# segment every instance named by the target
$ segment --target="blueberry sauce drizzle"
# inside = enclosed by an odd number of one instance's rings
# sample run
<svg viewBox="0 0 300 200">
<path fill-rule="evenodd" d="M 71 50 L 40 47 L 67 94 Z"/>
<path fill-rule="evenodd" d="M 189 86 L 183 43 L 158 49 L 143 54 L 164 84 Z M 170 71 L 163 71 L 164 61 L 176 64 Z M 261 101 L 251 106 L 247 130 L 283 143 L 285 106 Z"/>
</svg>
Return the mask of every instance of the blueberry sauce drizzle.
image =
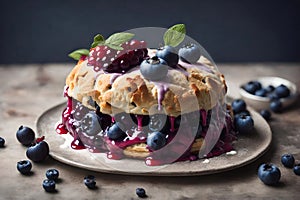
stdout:
<svg viewBox="0 0 300 200">
<path fill-rule="evenodd" d="M 134 115 L 137 123 L 135 128 L 126 131 L 127 136 L 124 140 L 118 141 L 111 140 L 106 136 L 106 132 L 110 125 L 107 125 L 97 136 L 89 136 L 80 129 L 80 121 L 73 119 L 76 113 L 76 109 L 81 106 L 81 112 L 86 113 L 90 111 L 77 101 L 68 96 L 68 88 L 65 88 L 64 94 L 68 99 L 66 107 L 62 114 L 62 123 L 58 124 L 55 131 L 59 134 L 65 134 L 69 133 L 74 139 L 71 143 L 71 147 L 76 150 L 83 149 L 87 149 L 91 152 L 96 153 L 107 153 L 107 158 L 119 160 L 125 157 L 123 154 L 123 149 L 134 144 L 146 143 L 148 133 L 143 123 L 143 118 L 146 116 L 140 115 Z M 184 126 L 185 130 L 185 134 L 181 134 L 176 137 L 177 132 L 176 123 L 176 117 L 172 116 L 168 116 L 169 123 L 169 127 L 165 133 L 167 136 L 167 151 L 171 151 L 173 156 L 160 155 L 158 151 L 153 151 L 149 150 L 150 154 L 145 160 L 146 165 L 154 166 L 159 165 L 168 164 L 175 161 L 185 161 L 189 160 L 191 161 L 199 159 L 196 154 L 191 153 L 192 142 L 187 138 L 196 138 L 188 124 L 181 122 L 180 126 Z M 218 156 L 229 151 L 233 150 L 232 142 L 237 139 L 234 129 L 231 117 L 228 112 L 226 113 L 225 124 L 221 135 L 217 143 L 209 154 L 206 155 L 207 158 Z M 210 113 L 202 109 L 199 111 L 201 118 L 200 123 L 202 127 L 202 130 L 198 137 L 205 137 L 208 129 Z M 101 113 L 102 119 L 111 121 L 111 123 L 104 123 L 107 124 L 111 124 L 115 123 L 115 118 Z"/>
</svg>

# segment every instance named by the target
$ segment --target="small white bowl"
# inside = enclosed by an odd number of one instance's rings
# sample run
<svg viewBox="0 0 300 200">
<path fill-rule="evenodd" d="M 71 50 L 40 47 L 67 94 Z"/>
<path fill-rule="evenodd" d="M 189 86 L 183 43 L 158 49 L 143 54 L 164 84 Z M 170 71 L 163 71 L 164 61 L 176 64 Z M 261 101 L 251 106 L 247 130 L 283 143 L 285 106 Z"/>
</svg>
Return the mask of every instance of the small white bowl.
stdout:
<svg viewBox="0 0 300 200">
<path fill-rule="evenodd" d="M 263 88 L 264 88 L 270 85 L 274 86 L 275 88 L 280 85 L 283 84 L 290 89 L 290 96 L 285 98 L 281 98 L 280 100 L 284 108 L 289 106 L 295 102 L 298 96 L 297 88 L 296 85 L 288 80 L 278 77 L 261 77 L 251 81 L 256 81 L 260 82 Z M 268 109 L 269 109 L 270 103 L 270 99 L 267 97 L 262 97 L 251 94 L 246 91 L 241 87 L 245 85 L 249 82 L 246 82 L 240 86 L 240 88 L 239 92 L 243 99 L 245 100 L 246 104 L 252 107 L 257 110 Z"/>
</svg>

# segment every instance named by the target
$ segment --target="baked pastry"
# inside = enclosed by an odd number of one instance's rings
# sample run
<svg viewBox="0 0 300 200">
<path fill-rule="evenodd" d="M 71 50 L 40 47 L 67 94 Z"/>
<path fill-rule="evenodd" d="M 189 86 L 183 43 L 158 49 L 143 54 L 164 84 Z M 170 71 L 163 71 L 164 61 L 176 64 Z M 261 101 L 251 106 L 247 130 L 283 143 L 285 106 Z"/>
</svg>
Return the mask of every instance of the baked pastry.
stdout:
<svg viewBox="0 0 300 200">
<path fill-rule="evenodd" d="M 99 35 L 94 38 L 94 46 L 89 50 L 76 51 L 86 55 L 80 54 L 78 62 L 66 79 L 65 95 L 68 99 L 67 106 L 62 115 L 62 122 L 56 129 L 58 133 L 69 133 L 75 138 L 71 145 L 75 149 L 88 148 L 91 152 L 107 153 L 109 159 L 120 159 L 124 157 L 145 159 L 147 165 L 160 165 L 182 160 L 195 160 L 201 157 L 209 157 L 219 155 L 233 149 L 231 144 L 236 138 L 232 123 L 230 108 L 225 105 L 226 84 L 224 77 L 217 69 L 212 62 L 201 54 L 200 47 L 195 44 L 189 44 L 181 48 L 178 53 L 173 47 L 167 45 L 160 49 L 147 49 L 146 42 L 132 39 L 127 32 L 128 37 L 118 44 L 111 45 L 112 38 L 117 37 L 115 34 L 106 40 Z"/>
</svg>

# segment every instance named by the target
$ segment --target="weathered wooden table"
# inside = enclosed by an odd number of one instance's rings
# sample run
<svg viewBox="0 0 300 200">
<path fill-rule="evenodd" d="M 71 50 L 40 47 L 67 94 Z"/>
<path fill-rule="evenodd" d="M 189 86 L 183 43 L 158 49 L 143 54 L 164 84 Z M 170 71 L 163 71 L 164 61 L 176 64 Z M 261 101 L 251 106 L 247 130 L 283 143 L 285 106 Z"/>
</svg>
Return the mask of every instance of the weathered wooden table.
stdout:
<svg viewBox="0 0 300 200">
<path fill-rule="evenodd" d="M 37 65 L 24 65 L 0 66 L 0 136 L 6 138 L 6 147 L 0 149 L 0 199 L 138 199 L 134 192 L 137 187 L 145 188 L 150 199 L 298 199 L 300 194 L 300 177 L 295 175 L 292 170 L 283 167 L 280 161 L 281 155 L 289 152 L 295 155 L 297 162 L 300 162 L 300 101 L 281 114 L 273 115 L 270 125 L 273 132 L 273 140 L 270 150 L 262 157 L 253 163 L 241 168 L 219 174 L 191 177 L 155 177 L 129 176 L 97 173 L 69 166 L 50 158 L 41 164 L 33 163 L 33 174 L 29 176 L 23 176 L 16 170 L 16 163 L 21 160 L 26 159 L 26 148 L 17 142 L 15 134 L 20 125 L 26 125 L 35 129 L 36 118 L 47 109 L 66 100 L 62 96 L 65 77 L 72 68 L 72 64 L 61 64 Z M 219 70 L 224 73 L 228 83 L 230 96 L 238 97 L 238 84 L 260 76 L 279 76 L 293 81 L 300 89 L 300 64 L 219 64 Z M 282 176 L 279 186 L 274 187 L 266 186 L 257 178 L 257 167 L 264 162 L 271 162 L 276 164 L 281 168 Z M 42 187 L 42 182 L 45 178 L 45 171 L 50 168 L 57 168 L 60 172 L 61 181 L 57 186 L 58 192 L 53 194 L 45 193 Z M 83 183 L 83 177 L 91 173 L 96 176 L 99 189 L 95 190 L 88 190 Z"/>
</svg>

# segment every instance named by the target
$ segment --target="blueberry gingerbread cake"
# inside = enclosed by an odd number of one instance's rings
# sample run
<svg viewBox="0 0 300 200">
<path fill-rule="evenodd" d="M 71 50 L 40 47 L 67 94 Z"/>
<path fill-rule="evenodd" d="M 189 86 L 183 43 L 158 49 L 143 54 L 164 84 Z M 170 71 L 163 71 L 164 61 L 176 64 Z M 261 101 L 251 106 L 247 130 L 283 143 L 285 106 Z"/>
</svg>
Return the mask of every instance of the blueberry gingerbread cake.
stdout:
<svg viewBox="0 0 300 200">
<path fill-rule="evenodd" d="M 178 161 L 195 160 L 199 159 L 199 152 L 210 144 L 210 140 L 214 140 L 212 147 L 201 156 L 207 158 L 220 155 L 233 149 L 232 143 L 236 138 L 232 120 L 230 108 L 225 105 L 226 84 L 224 77 L 216 68 L 212 62 L 201 54 L 200 47 L 193 43 L 186 43 L 174 48 L 183 41 L 185 30 L 183 25 L 174 25 L 164 35 L 165 45 L 157 49 L 149 49 L 145 41 L 133 39 L 134 35 L 130 33 L 115 33 L 106 40 L 100 35 L 96 35 L 90 49 L 80 49 L 69 55 L 79 60 L 66 79 L 66 84 L 64 94 L 68 99 L 66 107 L 62 114 L 62 121 L 55 130 L 60 134 L 71 134 L 74 139 L 70 145 L 74 149 L 87 149 L 94 153 L 106 153 L 109 159 L 120 159 L 124 158 L 143 159 L 147 165 L 159 165 L 172 163 Z M 171 33 L 176 36 L 177 41 L 167 40 Z M 219 123 L 221 128 L 208 131 Z M 223 114 L 221 118 L 219 111 Z"/>
</svg>

